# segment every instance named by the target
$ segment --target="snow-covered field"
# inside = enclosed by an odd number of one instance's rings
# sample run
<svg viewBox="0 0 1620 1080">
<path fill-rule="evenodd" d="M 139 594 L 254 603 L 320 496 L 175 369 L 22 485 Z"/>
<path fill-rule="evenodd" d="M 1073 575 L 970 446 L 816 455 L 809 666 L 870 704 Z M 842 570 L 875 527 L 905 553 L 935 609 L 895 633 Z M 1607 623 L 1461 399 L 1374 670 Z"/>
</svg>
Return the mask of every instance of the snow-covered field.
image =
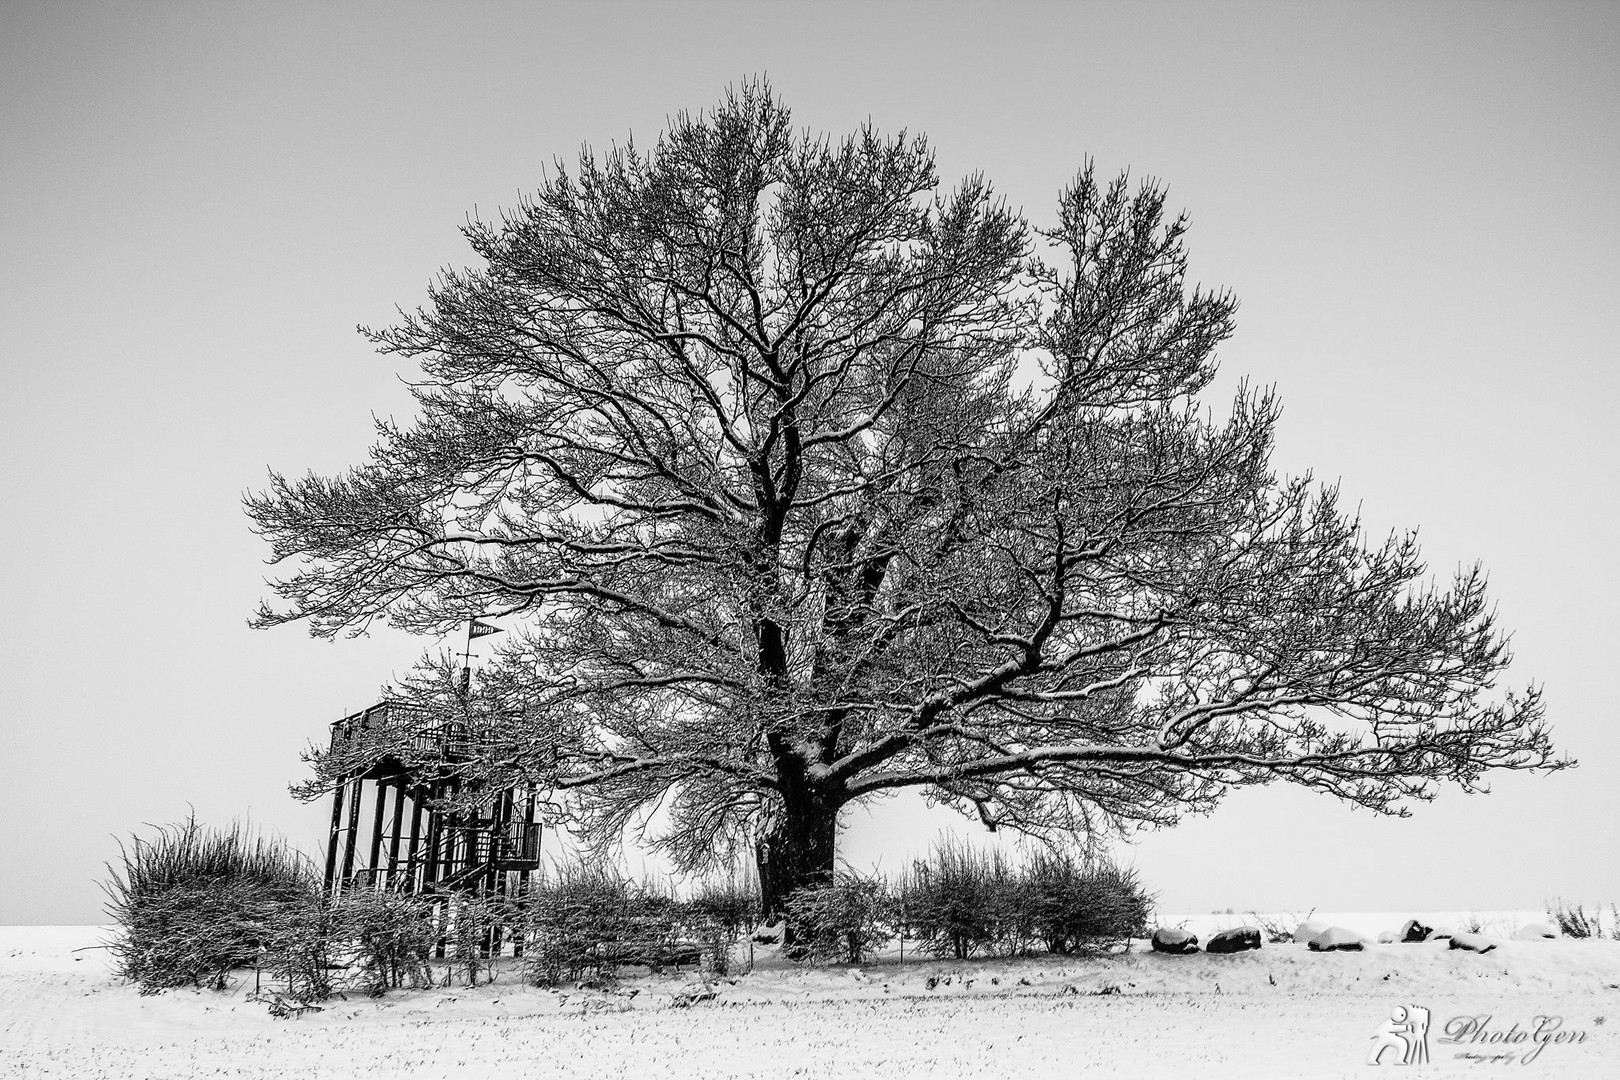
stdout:
<svg viewBox="0 0 1620 1080">
<path fill-rule="evenodd" d="M 1293 943 L 1235 955 L 1161 956 L 1140 943 L 1127 954 L 1099 959 L 1040 958 L 958 962 L 888 956 L 863 968 L 798 968 L 760 948 L 752 975 L 713 982 L 713 1000 L 677 1006 L 702 980 L 691 972 L 624 979 L 616 991 L 535 989 L 504 973 L 488 986 L 393 993 L 379 1001 L 353 996 L 298 1019 L 273 1019 L 251 994 L 253 973 L 226 992 L 174 991 L 144 998 L 111 974 L 103 929 L 91 927 L 0 927 L 0 1077 L 72 1078 L 135 1077 L 694 1077 L 1049 1077 L 1094 1076 L 1225 1078 L 1367 1076 L 1372 1036 L 1396 1006 L 1419 1005 L 1431 1012 L 1428 1075 L 1620 1077 L 1620 941 L 1504 941 L 1487 955 L 1451 950 L 1442 942 L 1371 946 L 1361 953 L 1313 953 Z M 1405 915 L 1318 915 L 1313 916 L 1370 934 L 1399 925 Z M 1458 1017 L 1486 1017 L 1482 1031 L 1510 1040 L 1447 1043 L 1446 1028 Z M 1480 913 L 1478 921 L 1504 937 L 1532 913 Z M 1173 919 L 1200 933 L 1245 921 L 1240 915 Z M 1531 1031 L 1553 1031 L 1545 1017 L 1558 1017 L 1568 1041 L 1537 1044 Z M 1469 913 L 1428 913 L 1425 922 L 1467 922 Z"/>
</svg>

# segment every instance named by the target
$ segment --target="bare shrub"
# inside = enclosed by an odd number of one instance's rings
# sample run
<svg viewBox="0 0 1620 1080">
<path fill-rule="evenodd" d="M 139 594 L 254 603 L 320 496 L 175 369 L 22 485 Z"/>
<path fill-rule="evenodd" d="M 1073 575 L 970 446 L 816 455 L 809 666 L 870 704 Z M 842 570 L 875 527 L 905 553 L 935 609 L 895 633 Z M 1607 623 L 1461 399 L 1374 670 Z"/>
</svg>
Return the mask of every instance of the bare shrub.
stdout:
<svg viewBox="0 0 1620 1080">
<path fill-rule="evenodd" d="M 1010 883 L 1005 857 L 999 852 L 987 853 L 977 851 L 969 843 L 953 838 L 937 843 L 926 861 L 916 861 L 904 884 L 906 930 L 917 938 L 923 950 L 934 955 L 965 959 L 977 952 L 992 950 L 998 939 L 1017 931 L 1008 926 Z"/>
<path fill-rule="evenodd" d="M 843 961 L 856 965 L 892 937 L 891 922 L 892 904 L 883 880 L 845 872 L 837 875 L 832 883 L 826 886 L 801 888 L 790 895 L 786 905 L 787 920 L 794 933 L 794 946 L 806 958 L 826 962 Z"/>
<path fill-rule="evenodd" d="M 655 968 L 681 959 L 679 944 L 679 905 L 672 897 L 644 883 L 635 883 L 613 870 L 576 862 L 563 865 L 530 889 L 523 902 L 524 968 L 526 980 L 539 985 L 551 985 L 588 974 L 611 976 L 623 964 L 646 964 Z"/>
<path fill-rule="evenodd" d="M 239 823 L 224 829 L 206 829 L 194 819 L 158 829 L 155 839 L 132 838 L 130 846 L 120 844 L 121 868 L 108 867 L 111 878 L 103 886 L 109 897 L 108 912 L 120 932 L 111 947 L 119 974 L 136 982 L 144 994 L 183 985 L 224 987 L 228 971 L 254 963 L 286 908 L 310 902 L 319 895 L 319 881 L 309 861 L 281 840 L 256 836 Z"/>
<path fill-rule="evenodd" d="M 1041 853 L 1023 871 L 1020 907 L 1032 922 L 1041 941 L 1048 951 L 1059 954 L 1118 943 L 1146 934 L 1152 903 L 1134 869 L 1120 867 L 1107 861 L 1085 862 L 1065 853 Z"/>
<path fill-rule="evenodd" d="M 496 943 L 513 920 L 511 906 L 504 897 L 478 893 L 456 893 L 444 898 L 441 905 L 442 935 L 447 944 L 452 971 L 462 971 L 465 986 L 474 987 L 482 981 L 492 981 L 494 973 L 493 960 L 498 953 Z"/>
<path fill-rule="evenodd" d="M 278 906 L 267 924 L 262 964 L 274 981 L 283 984 L 286 998 L 304 1004 L 325 1001 L 334 991 L 333 975 L 340 967 L 335 952 L 340 936 L 339 904 L 318 890 L 314 890 L 295 900 Z"/>
<path fill-rule="evenodd" d="M 715 975 L 729 974 L 731 950 L 744 934 L 751 933 L 763 917 L 759 892 L 750 882 L 733 877 L 723 881 L 705 881 L 680 906 L 680 919 L 683 931 L 701 942 L 705 967 Z"/>
<path fill-rule="evenodd" d="M 759 891 L 749 882 L 732 878 L 722 881 L 704 881 L 683 904 L 683 912 L 685 916 L 698 922 L 711 924 L 722 929 L 734 938 L 757 927 L 763 916 Z"/>
<path fill-rule="evenodd" d="M 438 935 L 430 902 L 423 898 L 392 892 L 357 891 L 345 895 L 339 903 L 333 929 L 343 940 L 366 990 L 375 996 L 405 985 L 418 989 L 432 984 L 429 961 Z"/>
</svg>

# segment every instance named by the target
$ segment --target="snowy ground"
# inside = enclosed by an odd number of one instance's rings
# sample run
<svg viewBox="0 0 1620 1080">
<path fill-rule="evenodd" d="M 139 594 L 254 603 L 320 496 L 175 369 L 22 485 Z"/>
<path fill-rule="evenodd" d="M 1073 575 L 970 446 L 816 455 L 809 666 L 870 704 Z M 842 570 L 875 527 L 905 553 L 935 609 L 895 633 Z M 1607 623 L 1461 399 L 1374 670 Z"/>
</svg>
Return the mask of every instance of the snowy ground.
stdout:
<svg viewBox="0 0 1620 1080">
<path fill-rule="evenodd" d="M 178 991 L 145 998 L 110 974 L 104 931 L 91 927 L 0 927 L 0 1078 L 230 1077 L 704 1077 L 1059 1077 L 1105 1075 L 1224 1078 L 1367 1076 L 1371 1036 L 1396 1005 L 1420 1005 L 1432 1011 L 1427 1075 L 1469 1075 L 1620 1076 L 1620 941 L 1504 942 L 1485 956 L 1450 950 L 1440 943 L 1372 946 L 1362 953 L 1311 954 L 1303 945 L 1276 945 L 1234 956 L 1165 957 L 1138 947 L 1117 958 L 949 962 L 890 955 L 863 968 L 796 968 L 760 948 L 752 975 L 714 983 L 715 998 L 682 1009 L 676 998 L 702 984 L 692 972 L 624 979 L 617 992 L 533 989 L 505 973 L 489 986 L 395 993 L 377 1001 L 355 996 L 299 1019 L 272 1019 L 263 1004 L 249 1001 L 253 974 L 227 992 Z M 1489 1015 L 1485 1030 L 1512 1036 L 1553 1015 L 1582 1041 L 1546 1044 L 1526 1064 L 1535 1042 L 1447 1044 L 1444 1029 L 1453 1017 Z M 1369 934 L 1398 925 L 1405 916 L 1318 915 Z M 1200 932 L 1245 921 L 1240 915 L 1165 920 Z M 1505 936 L 1527 913 L 1483 913 L 1478 920 Z M 1467 912 L 1419 915 L 1428 922 L 1467 922 Z"/>
</svg>

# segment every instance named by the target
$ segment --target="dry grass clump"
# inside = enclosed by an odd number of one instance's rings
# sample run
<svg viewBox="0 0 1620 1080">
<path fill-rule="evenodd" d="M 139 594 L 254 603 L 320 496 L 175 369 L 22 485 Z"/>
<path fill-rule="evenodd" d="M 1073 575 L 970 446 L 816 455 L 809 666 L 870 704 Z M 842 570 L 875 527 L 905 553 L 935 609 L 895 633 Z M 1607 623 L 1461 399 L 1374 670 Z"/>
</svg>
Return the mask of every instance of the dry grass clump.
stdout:
<svg viewBox="0 0 1620 1080">
<path fill-rule="evenodd" d="M 1296 915 L 1292 912 L 1285 912 L 1280 915 L 1263 915 L 1253 911 L 1249 912 L 1250 923 L 1261 930 L 1267 942 L 1272 944 L 1291 943 L 1295 940 L 1295 931 L 1300 924 L 1308 920 L 1314 912 L 1314 907 L 1303 916 Z"/>
<path fill-rule="evenodd" d="M 1591 913 L 1586 912 L 1582 904 L 1568 905 L 1559 897 L 1549 905 L 1549 915 L 1564 936 L 1574 938 L 1603 938 L 1601 907 L 1595 907 Z M 1620 938 L 1620 911 L 1614 911 L 1615 921 L 1611 923 L 1611 936 Z"/>
</svg>

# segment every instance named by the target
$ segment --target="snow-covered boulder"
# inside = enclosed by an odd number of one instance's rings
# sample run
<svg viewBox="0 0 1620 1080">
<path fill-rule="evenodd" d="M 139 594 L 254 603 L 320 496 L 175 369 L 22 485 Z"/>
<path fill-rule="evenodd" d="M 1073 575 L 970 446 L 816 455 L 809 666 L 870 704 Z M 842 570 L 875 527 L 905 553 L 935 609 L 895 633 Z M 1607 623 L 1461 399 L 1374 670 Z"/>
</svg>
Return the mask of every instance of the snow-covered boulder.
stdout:
<svg viewBox="0 0 1620 1080">
<path fill-rule="evenodd" d="M 1264 936 L 1259 928 L 1251 926 L 1244 926 L 1219 932 L 1212 935 L 1205 946 L 1205 952 L 1224 954 L 1261 949 Z"/>
<path fill-rule="evenodd" d="M 1467 933 L 1457 933 L 1452 936 L 1450 942 L 1450 948 L 1454 950 L 1464 950 L 1479 953 L 1486 953 L 1497 947 L 1495 942 L 1481 934 Z"/>
<path fill-rule="evenodd" d="M 1415 919 L 1409 919 L 1401 928 L 1399 940 L 1404 943 L 1414 943 L 1428 940 L 1434 930 Z"/>
<path fill-rule="evenodd" d="M 1435 941 L 1436 940 L 1449 940 L 1454 936 L 1455 932 L 1451 927 L 1444 926 L 1432 929 L 1425 940 Z"/>
<path fill-rule="evenodd" d="M 1360 951 L 1364 948 L 1365 940 L 1361 935 L 1347 928 L 1334 926 L 1326 928 L 1308 940 L 1308 948 L 1313 951 Z"/>
<path fill-rule="evenodd" d="M 783 924 L 779 922 L 760 926 L 753 935 L 753 941 L 762 944 L 776 944 L 781 941 L 783 930 Z"/>
<path fill-rule="evenodd" d="M 1301 943 L 1306 943 L 1330 927 L 1326 922 L 1307 920 L 1300 923 L 1293 934 L 1293 941 Z"/>
<path fill-rule="evenodd" d="M 1151 949 L 1156 952 L 1179 955 L 1199 952 L 1198 939 L 1196 935 L 1182 929 L 1172 928 L 1160 928 L 1155 930 L 1151 938 Z"/>
<path fill-rule="evenodd" d="M 1377 942 L 1381 944 L 1391 944 L 1396 943 L 1401 940 L 1397 931 L 1389 930 L 1385 930 L 1378 933 Z"/>
<path fill-rule="evenodd" d="M 1513 940 L 1535 940 L 1554 939 L 1559 937 L 1559 931 L 1551 925 L 1546 923 L 1531 923 L 1520 927 L 1512 934 Z"/>
</svg>

